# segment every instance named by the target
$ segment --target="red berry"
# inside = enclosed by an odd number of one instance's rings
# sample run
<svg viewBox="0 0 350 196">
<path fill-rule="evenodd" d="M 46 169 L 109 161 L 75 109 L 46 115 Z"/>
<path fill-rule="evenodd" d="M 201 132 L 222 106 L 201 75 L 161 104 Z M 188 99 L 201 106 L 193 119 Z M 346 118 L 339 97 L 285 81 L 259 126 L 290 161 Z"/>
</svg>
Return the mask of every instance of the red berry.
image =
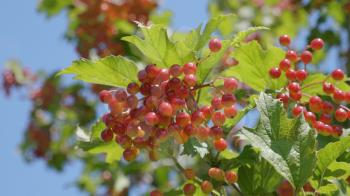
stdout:
<svg viewBox="0 0 350 196">
<path fill-rule="evenodd" d="M 195 63 L 189 62 L 191 63 L 186 63 L 183 67 L 183 71 L 185 75 L 191 74 L 195 74 L 197 69 L 197 67 Z"/>
<path fill-rule="evenodd" d="M 145 117 L 145 121 L 147 125 L 153 126 L 159 123 L 159 118 L 156 113 L 152 112 L 150 112 L 146 114 Z"/>
<path fill-rule="evenodd" d="M 335 112 L 335 119 L 339 122 L 343 122 L 347 120 L 348 116 L 348 112 L 346 110 L 342 108 L 338 108 Z"/>
<path fill-rule="evenodd" d="M 322 106 L 322 99 L 320 97 L 316 96 L 312 96 L 309 100 L 309 104 L 310 108 L 311 111 L 317 113 L 321 112 L 323 104 Z"/>
<path fill-rule="evenodd" d="M 223 133 L 224 133 L 222 128 L 219 126 L 214 126 L 210 128 L 210 133 L 211 137 L 215 138 L 216 139 L 221 139 L 219 138 L 223 137 Z"/>
<path fill-rule="evenodd" d="M 224 90 L 226 90 L 226 92 L 231 92 L 237 89 L 238 85 L 238 81 L 234 78 L 225 78 L 224 81 Z"/>
<path fill-rule="evenodd" d="M 225 120 L 225 115 L 221 112 L 214 112 L 211 119 L 214 125 L 218 126 L 222 126 L 224 124 Z"/>
<path fill-rule="evenodd" d="M 191 120 L 192 124 L 196 125 L 200 125 L 201 124 L 205 121 L 205 117 L 203 113 L 204 112 L 198 111 L 194 111 L 196 112 L 193 112 L 191 116 Z"/>
<path fill-rule="evenodd" d="M 344 73 L 341 69 L 338 69 L 334 70 L 331 74 L 332 78 L 335 80 L 343 80 L 344 78 Z"/>
<path fill-rule="evenodd" d="M 211 102 L 212 107 L 217 110 L 218 110 L 222 109 L 223 105 L 222 104 L 222 100 L 220 98 L 216 97 L 214 97 Z"/>
<path fill-rule="evenodd" d="M 211 106 L 204 106 L 200 108 L 200 110 L 203 114 L 208 121 L 211 117 L 213 112 L 213 107 Z"/>
<path fill-rule="evenodd" d="M 217 151 L 224 151 L 227 147 L 227 143 L 225 139 L 221 138 L 214 141 L 214 146 Z"/>
<path fill-rule="evenodd" d="M 196 136 L 197 136 L 197 137 L 200 141 L 204 141 L 207 140 L 210 134 L 210 129 L 208 127 L 204 127 L 202 126 L 198 128 Z"/>
<path fill-rule="evenodd" d="M 315 121 L 316 123 L 316 117 L 314 113 L 310 112 L 304 111 L 304 116 L 307 122 L 310 122 L 308 123 L 313 124 Z"/>
<path fill-rule="evenodd" d="M 277 97 L 276 95 L 277 99 L 278 99 L 282 102 L 283 102 L 284 105 L 287 105 L 289 100 L 289 96 L 287 94 L 283 93 L 279 93 L 278 95 L 277 93 Z"/>
<path fill-rule="evenodd" d="M 131 82 L 133 83 L 129 83 L 127 87 L 127 91 L 128 93 L 133 95 L 139 92 L 139 85 L 137 83 Z"/>
<path fill-rule="evenodd" d="M 202 189 L 203 193 L 208 194 L 213 190 L 213 186 L 211 182 L 207 181 L 203 181 L 201 184 L 201 191 Z"/>
<path fill-rule="evenodd" d="M 350 92 L 345 92 L 345 101 L 348 103 L 350 103 Z"/>
<path fill-rule="evenodd" d="M 279 68 L 284 71 L 287 71 L 289 68 L 290 70 L 291 64 L 290 60 L 286 59 L 283 59 L 279 64 Z"/>
<path fill-rule="evenodd" d="M 296 71 L 292 69 L 290 69 L 286 71 L 286 76 L 289 80 L 294 81 L 292 80 L 296 80 Z"/>
<path fill-rule="evenodd" d="M 234 103 L 235 105 L 236 100 L 235 96 L 232 94 L 230 94 L 226 93 L 228 94 L 224 94 L 221 99 L 221 102 L 224 107 L 231 107 Z"/>
<path fill-rule="evenodd" d="M 216 38 L 212 39 L 209 41 L 209 48 L 211 52 L 216 52 L 221 51 L 219 50 L 223 47 L 222 46 L 221 40 L 220 40 Z"/>
<path fill-rule="evenodd" d="M 193 124 L 187 124 L 184 128 L 184 130 L 183 131 L 187 134 L 185 135 L 191 136 L 195 135 L 197 131 L 196 127 L 193 126 Z"/>
<path fill-rule="evenodd" d="M 235 106 L 235 105 L 230 106 L 232 107 L 228 107 L 224 108 L 224 113 L 226 117 L 231 118 L 235 117 L 236 116 L 238 112 Z"/>
<path fill-rule="evenodd" d="M 184 185 L 183 190 L 185 196 L 190 196 L 194 195 L 195 191 L 196 193 L 196 188 L 194 184 L 190 183 L 188 183 Z"/>
<path fill-rule="evenodd" d="M 177 114 L 176 117 L 176 124 L 182 127 L 184 127 L 191 122 L 191 118 L 190 115 L 184 112 L 181 112 Z"/>
<path fill-rule="evenodd" d="M 140 88 L 140 91 L 142 95 L 147 96 L 151 94 L 151 85 L 147 83 L 143 83 Z"/>
<path fill-rule="evenodd" d="M 331 124 L 332 120 L 332 116 L 328 114 L 321 114 L 320 118 L 319 119 L 320 121 L 326 124 Z"/>
<path fill-rule="evenodd" d="M 172 65 L 169 69 L 170 76 L 171 74 L 173 77 L 177 77 L 181 75 L 182 73 L 182 69 L 180 65 L 176 64 Z"/>
<path fill-rule="evenodd" d="M 295 106 L 292 111 L 293 116 L 296 117 L 300 115 L 304 110 L 304 107 L 302 106 Z"/>
<path fill-rule="evenodd" d="M 112 98 L 112 94 L 111 92 L 106 90 L 102 90 L 99 94 L 100 101 L 104 103 L 108 103 L 112 100 L 113 96 Z"/>
<path fill-rule="evenodd" d="M 313 39 L 310 44 L 310 47 L 315 50 L 319 50 L 323 48 L 324 44 L 323 40 L 319 38 L 315 38 L 317 39 Z"/>
<path fill-rule="evenodd" d="M 324 112 L 326 114 L 332 114 L 334 110 L 334 108 L 333 104 L 327 101 L 324 101 L 322 105 L 322 112 Z"/>
<path fill-rule="evenodd" d="M 293 101 L 298 101 L 302 98 L 302 94 L 301 91 L 297 91 L 299 92 L 290 92 L 290 94 L 289 94 L 291 99 L 295 100 Z"/>
<path fill-rule="evenodd" d="M 130 148 L 125 149 L 123 153 L 123 156 L 126 161 L 131 161 L 135 160 L 139 152 L 139 150 L 138 149 L 134 147 L 130 147 Z"/>
<path fill-rule="evenodd" d="M 333 129 L 333 133 L 331 135 L 335 137 L 337 137 L 341 136 L 343 132 L 343 128 L 341 126 L 337 125 L 333 125 L 332 127 Z"/>
<path fill-rule="evenodd" d="M 128 95 L 127 95 L 126 91 L 122 90 L 117 90 L 115 93 L 115 99 L 120 102 L 126 101 Z"/>
<path fill-rule="evenodd" d="M 186 104 L 185 100 L 178 98 L 172 98 L 170 102 L 171 102 L 172 107 L 175 112 L 184 108 Z"/>
<path fill-rule="evenodd" d="M 122 148 L 126 149 L 131 147 L 132 145 L 132 141 L 130 137 L 126 135 L 120 135 L 122 136 L 117 136 L 115 140 Z"/>
<path fill-rule="evenodd" d="M 172 90 L 176 90 L 180 88 L 181 88 L 181 80 L 178 78 L 175 77 L 171 79 L 168 81 L 168 88 Z"/>
<path fill-rule="evenodd" d="M 184 82 L 186 85 L 191 87 L 196 85 L 197 80 L 195 75 L 191 74 L 187 74 L 186 76 L 185 74 L 184 81 Z"/>
<path fill-rule="evenodd" d="M 208 172 L 209 177 L 210 177 L 218 181 L 224 181 L 225 177 L 225 172 L 222 170 L 218 168 L 213 167 L 209 169 Z"/>
<path fill-rule="evenodd" d="M 167 102 L 163 101 L 164 102 L 160 102 L 162 103 L 160 104 L 158 109 L 160 114 L 163 116 L 167 116 L 168 117 L 172 116 L 173 112 L 173 110 L 171 104 Z"/>
<path fill-rule="evenodd" d="M 137 76 L 139 81 L 142 82 L 147 82 L 148 78 L 147 77 L 147 72 L 145 70 L 141 70 L 139 71 Z"/>
<path fill-rule="evenodd" d="M 225 174 L 226 181 L 230 184 L 232 184 L 236 182 L 237 182 L 237 174 L 235 172 L 231 171 L 226 171 Z"/>
<path fill-rule="evenodd" d="M 151 65 L 147 65 L 145 68 L 145 72 L 146 71 L 148 79 L 149 78 L 153 78 L 151 79 L 155 78 L 159 73 L 160 71 L 161 70 L 154 65 L 155 64 L 149 64 Z"/>
<path fill-rule="evenodd" d="M 113 138 L 113 132 L 112 130 L 107 128 L 108 129 L 106 129 L 101 132 L 101 138 L 104 142 L 108 142 L 112 140 Z"/>
<path fill-rule="evenodd" d="M 337 90 L 334 91 L 333 96 L 334 101 L 338 103 L 344 101 L 345 99 L 345 93 L 342 91 L 337 89 Z"/>
<path fill-rule="evenodd" d="M 310 51 L 306 50 L 302 52 L 300 57 L 304 64 L 307 64 L 311 62 L 312 60 L 313 55 L 312 54 Z"/>
<path fill-rule="evenodd" d="M 323 85 L 323 91 L 327 94 L 332 94 L 333 93 L 335 89 L 333 84 L 326 82 L 324 82 Z"/>
<path fill-rule="evenodd" d="M 291 38 L 287 35 L 283 35 L 279 37 L 279 43 L 284 46 L 288 46 L 291 42 Z"/>
<path fill-rule="evenodd" d="M 286 53 L 285 59 L 286 58 L 288 59 L 292 62 L 296 62 L 298 60 L 298 56 L 296 52 L 292 50 L 288 50 Z"/>
<path fill-rule="evenodd" d="M 156 76 L 153 81 L 153 84 L 160 84 L 165 81 L 169 79 L 170 77 L 169 70 L 167 69 L 161 69 Z"/>
<path fill-rule="evenodd" d="M 296 78 L 298 81 L 302 81 L 306 79 L 308 75 L 308 72 L 306 70 L 302 69 L 300 71 L 299 69 L 296 73 Z"/>
<path fill-rule="evenodd" d="M 300 83 L 294 82 L 293 82 L 289 84 L 288 87 L 289 91 L 294 92 L 295 93 L 300 91 L 301 89 L 300 85 L 298 84 Z"/>
<path fill-rule="evenodd" d="M 276 68 L 271 68 L 269 71 L 270 77 L 276 79 L 274 78 L 279 78 L 281 75 L 281 70 L 280 69 L 275 67 Z"/>
</svg>

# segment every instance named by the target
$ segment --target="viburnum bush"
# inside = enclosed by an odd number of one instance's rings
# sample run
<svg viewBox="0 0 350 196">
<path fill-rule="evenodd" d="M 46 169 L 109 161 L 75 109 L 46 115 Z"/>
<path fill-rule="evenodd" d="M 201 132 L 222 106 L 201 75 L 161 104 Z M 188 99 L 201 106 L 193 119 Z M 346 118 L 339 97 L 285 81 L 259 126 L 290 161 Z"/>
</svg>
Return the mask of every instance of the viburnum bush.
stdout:
<svg viewBox="0 0 350 196">
<path fill-rule="evenodd" d="M 347 179 L 350 173 L 349 156 L 350 138 L 347 133 L 349 115 L 350 87 L 346 84 L 347 78 L 341 69 L 336 69 L 327 75 L 316 71 L 312 64 L 313 56 L 323 48 L 326 43 L 320 38 L 315 38 L 301 51 L 294 50 L 291 45 L 292 41 L 288 35 L 283 35 L 278 38 L 280 48 L 269 44 L 261 44 L 254 40 L 247 41 L 246 37 L 253 32 L 268 29 L 264 27 L 252 27 L 235 35 L 232 39 L 223 40 L 210 36 L 223 21 L 232 16 L 226 15 L 214 18 L 207 23 L 204 29 L 200 27 L 180 37 L 169 36 L 166 28 L 159 25 L 139 25 L 142 35 L 127 36 L 121 39 L 134 45 L 144 56 L 144 60 L 136 63 L 125 56 L 110 56 L 95 61 L 84 59 L 75 62 L 69 67 L 63 70 L 59 74 L 76 74 L 75 78 L 86 82 L 114 86 L 112 90 L 104 90 L 99 93 L 100 101 L 108 106 L 108 112 L 103 114 L 90 133 L 85 133 L 78 145 L 82 149 L 94 153 L 106 153 L 106 162 L 113 164 L 119 160 L 124 164 L 147 160 L 154 162 L 154 167 L 161 165 L 173 166 L 182 174 L 182 178 L 174 178 L 170 186 L 153 187 L 150 183 L 150 195 L 275 195 L 330 195 L 347 192 Z M 246 116 L 256 120 L 254 128 L 246 127 L 243 121 Z M 236 63 L 222 67 L 222 59 L 233 58 Z M 233 139 L 238 137 L 241 145 L 233 145 Z"/>
</svg>

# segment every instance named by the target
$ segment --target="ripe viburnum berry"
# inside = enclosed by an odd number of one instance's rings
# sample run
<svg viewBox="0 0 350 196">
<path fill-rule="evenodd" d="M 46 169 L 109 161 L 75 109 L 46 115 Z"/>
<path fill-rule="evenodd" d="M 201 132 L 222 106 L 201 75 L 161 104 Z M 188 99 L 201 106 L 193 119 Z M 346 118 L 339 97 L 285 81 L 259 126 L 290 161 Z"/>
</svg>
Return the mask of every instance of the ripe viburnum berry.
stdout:
<svg viewBox="0 0 350 196">
<path fill-rule="evenodd" d="M 197 69 L 197 67 L 195 63 L 189 62 L 191 63 L 186 63 L 183 67 L 182 69 L 185 75 L 191 74 L 195 74 Z"/>
<path fill-rule="evenodd" d="M 185 184 L 183 188 L 183 193 L 184 191 L 185 196 L 190 196 L 194 195 L 195 191 L 196 193 L 196 188 L 194 184 L 190 183 L 186 183 L 188 184 Z"/>
<path fill-rule="evenodd" d="M 224 90 L 227 92 L 231 92 L 237 89 L 238 85 L 238 81 L 234 78 L 225 78 L 224 81 Z"/>
<path fill-rule="evenodd" d="M 333 84 L 326 82 L 324 82 L 323 85 L 323 91 L 327 94 L 332 94 L 333 93 L 335 89 Z"/>
<path fill-rule="evenodd" d="M 218 151 L 222 151 L 226 149 L 227 147 L 227 143 L 225 139 L 221 138 L 219 139 L 214 141 L 214 145 L 216 150 Z"/>
<path fill-rule="evenodd" d="M 208 194 L 213 190 L 213 186 L 212 183 L 206 180 L 207 181 L 203 181 L 201 184 L 201 190 L 204 192 L 202 193 Z"/>
<path fill-rule="evenodd" d="M 291 64 L 290 60 L 286 59 L 283 59 L 279 64 L 279 68 L 284 71 L 287 71 L 289 68 L 290 70 Z"/>
<path fill-rule="evenodd" d="M 291 38 L 287 35 L 283 35 L 279 37 L 279 41 L 281 45 L 286 46 L 288 46 L 291 42 Z"/>
<path fill-rule="evenodd" d="M 293 82 L 289 84 L 288 87 L 289 91 L 293 92 L 297 92 L 301 90 L 301 88 L 299 84 L 300 83 L 294 82 Z"/>
<path fill-rule="evenodd" d="M 316 96 L 312 96 L 309 100 L 309 104 L 310 108 L 311 111 L 317 113 L 321 112 L 322 108 L 322 99 L 320 97 Z"/>
<path fill-rule="evenodd" d="M 216 52 L 221 51 L 219 50 L 223 47 L 222 46 L 221 40 L 220 40 L 216 38 L 212 39 L 209 41 L 209 48 L 211 52 Z"/>
<path fill-rule="evenodd" d="M 311 62 L 312 60 L 312 53 L 310 51 L 306 50 L 302 52 L 300 56 L 301 60 L 301 62 L 302 60 L 304 64 L 307 64 Z"/>
<path fill-rule="evenodd" d="M 113 97 L 111 92 L 106 90 L 102 90 L 99 94 L 100 101 L 104 103 L 109 103 L 111 101 Z"/>
<path fill-rule="evenodd" d="M 276 68 L 271 68 L 269 71 L 270 77 L 275 79 L 280 77 L 281 75 L 281 70 L 279 68 L 275 67 Z"/>
<path fill-rule="evenodd" d="M 150 192 L 150 196 L 163 196 L 163 193 L 161 191 L 157 190 L 152 190 L 154 191 Z"/>
<path fill-rule="evenodd" d="M 292 62 L 296 62 L 298 60 L 298 56 L 296 52 L 292 50 L 288 50 L 286 53 L 285 59 L 286 58 Z"/>
<path fill-rule="evenodd" d="M 293 116 L 296 117 L 300 115 L 301 115 L 304 110 L 304 107 L 302 106 L 295 106 L 292 111 Z"/>
<path fill-rule="evenodd" d="M 296 73 L 296 79 L 299 81 L 303 81 L 307 78 L 308 74 L 308 72 L 306 70 L 302 69 L 300 71 L 299 69 Z"/>
<path fill-rule="evenodd" d="M 346 110 L 342 108 L 338 108 L 335 112 L 335 119 L 339 122 L 343 122 L 347 120 L 348 116 L 348 112 Z"/>
<path fill-rule="evenodd" d="M 286 76 L 289 80 L 294 81 L 292 80 L 296 80 L 296 71 L 292 69 L 288 69 L 286 72 Z"/>
<path fill-rule="evenodd" d="M 230 184 L 232 184 L 236 182 L 237 182 L 237 174 L 235 172 L 231 171 L 226 171 L 225 174 L 226 181 Z"/>
<path fill-rule="evenodd" d="M 195 178 L 195 173 L 193 169 L 187 168 L 189 169 L 185 169 L 184 172 L 185 177 L 190 180 Z"/>
<path fill-rule="evenodd" d="M 108 129 L 103 130 L 101 133 L 101 137 L 103 141 L 108 142 L 112 140 L 113 138 L 113 132 L 112 130 L 107 128 Z"/>
<path fill-rule="evenodd" d="M 310 44 L 310 47 L 315 50 L 319 50 L 323 48 L 324 44 L 323 40 L 319 38 L 315 38 L 317 39 L 313 39 Z"/>
<path fill-rule="evenodd" d="M 344 73 L 341 69 L 337 69 L 333 71 L 332 71 L 331 75 L 334 80 L 343 80 L 344 78 Z"/>
<path fill-rule="evenodd" d="M 222 170 L 218 168 L 214 167 L 210 168 L 208 171 L 208 175 L 212 178 L 218 181 L 224 181 L 225 177 L 225 172 Z"/>
</svg>

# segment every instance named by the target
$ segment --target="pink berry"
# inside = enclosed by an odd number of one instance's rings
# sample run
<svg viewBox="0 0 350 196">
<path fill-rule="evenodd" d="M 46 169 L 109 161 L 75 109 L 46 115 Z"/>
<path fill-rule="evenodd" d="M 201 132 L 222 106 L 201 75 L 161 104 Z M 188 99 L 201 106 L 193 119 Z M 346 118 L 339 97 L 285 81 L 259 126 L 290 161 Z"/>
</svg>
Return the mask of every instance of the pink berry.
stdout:
<svg viewBox="0 0 350 196">
<path fill-rule="evenodd" d="M 220 40 L 216 38 L 212 39 L 211 39 L 209 43 L 209 48 L 211 52 L 216 52 L 221 51 L 219 50 L 223 47 L 222 46 L 221 40 Z"/>
<path fill-rule="evenodd" d="M 195 74 L 197 69 L 197 67 L 195 63 L 189 62 L 191 63 L 186 63 L 183 67 L 183 71 L 185 75 L 191 74 Z"/>
</svg>

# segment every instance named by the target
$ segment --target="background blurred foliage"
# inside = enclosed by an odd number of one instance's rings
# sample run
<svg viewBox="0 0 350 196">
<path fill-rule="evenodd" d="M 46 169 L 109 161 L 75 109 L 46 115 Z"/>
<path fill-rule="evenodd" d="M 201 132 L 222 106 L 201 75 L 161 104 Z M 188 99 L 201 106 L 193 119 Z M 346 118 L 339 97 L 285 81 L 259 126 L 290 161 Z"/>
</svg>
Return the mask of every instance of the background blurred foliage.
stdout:
<svg viewBox="0 0 350 196">
<path fill-rule="evenodd" d="M 31 161 L 38 159 L 46 161 L 49 167 L 61 172 L 70 161 L 79 161 L 83 163 L 84 168 L 80 177 L 76 182 L 77 187 L 93 195 L 99 194 L 116 195 L 127 195 L 129 190 L 145 183 L 167 188 L 175 184 L 182 183 L 177 172 L 166 166 L 160 167 L 155 163 L 149 163 L 144 156 L 137 161 L 127 165 L 123 161 L 112 164 L 105 163 L 103 156 L 91 155 L 75 149 L 77 124 L 82 131 L 89 128 L 98 116 L 96 109 L 97 105 L 95 93 L 107 87 L 96 85 L 88 86 L 75 82 L 67 84 L 53 74 L 36 74 L 36 79 L 22 71 L 19 64 L 6 66 L 7 74 L 3 81 L 5 89 L 22 86 L 28 90 L 28 98 L 32 100 L 32 108 L 30 112 L 30 122 L 27 127 L 21 146 L 22 153 L 26 160 Z M 309 1 L 287 0 L 278 1 L 274 0 L 210 0 L 208 10 L 212 17 L 232 12 L 236 17 L 227 17 L 221 24 L 217 35 L 226 38 L 251 26 L 267 26 L 270 30 L 251 34 L 246 41 L 256 40 L 263 44 L 274 42 L 279 35 L 288 34 L 296 38 L 301 43 L 306 43 L 316 37 L 321 37 L 327 45 L 323 52 L 318 52 L 316 64 L 324 62 L 330 50 L 335 49 L 339 55 L 336 66 L 343 67 L 350 73 L 350 3 L 345 0 L 332 1 L 328 0 L 313 0 Z M 65 34 L 67 39 L 75 45 L 77 52 L 81 57 L 88 58 L 103 57 L 109 55 L 126 54 L 135 60 L 142 60 L 140 54 L 126 42 L 121 41 L 121 37 L 134 34 L 136 30 L 135 20 L 145 24 L 150 22 L 165 25 L 171 25 L 172 12 L 166 11 L 161 13 L 157 11 L 158 2 L 151 0 L 110 1 L 104 0 L 41 0 L 38 6 L 38 11 L 49 17 L 53 17 L 63 11 L 68 17 L 68 26 Z M 181 36 L 181 33 L 176 33 L 174 37 Z"/>
</svg>

